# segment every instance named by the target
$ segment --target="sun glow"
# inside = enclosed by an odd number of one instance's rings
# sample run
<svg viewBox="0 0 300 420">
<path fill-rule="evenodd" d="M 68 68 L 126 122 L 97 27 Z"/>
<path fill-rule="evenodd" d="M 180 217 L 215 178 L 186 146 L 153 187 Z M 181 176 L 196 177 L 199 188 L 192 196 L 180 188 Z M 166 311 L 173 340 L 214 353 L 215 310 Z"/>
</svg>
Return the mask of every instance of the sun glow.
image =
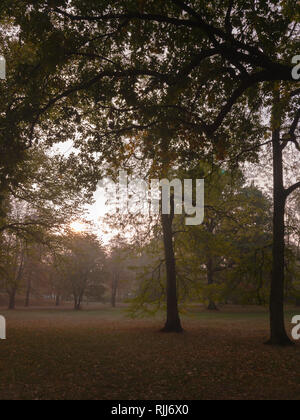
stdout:
<svg viewBox="0 0 300 420">
<path fill-rule="evenodd" d="M 70 226 L 73 231 L 77 233 L 80 233 L 86 230 L 86 225 L 83 223 L 79 221 L 75 221 L 71 223 Z"/>
</svg>

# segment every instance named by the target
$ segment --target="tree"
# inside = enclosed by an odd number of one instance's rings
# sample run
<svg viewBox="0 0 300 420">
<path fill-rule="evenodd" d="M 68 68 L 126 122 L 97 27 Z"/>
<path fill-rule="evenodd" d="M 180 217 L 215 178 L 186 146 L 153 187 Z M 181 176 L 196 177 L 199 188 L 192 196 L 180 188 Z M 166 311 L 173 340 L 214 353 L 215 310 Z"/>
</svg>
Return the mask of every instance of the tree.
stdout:
<svg viewBox="0 0 300 420">
<path fill-rule="evenodd" d="M 216 301 L 222 302 L 232 300 L 236 289 L 239 289 L 244 300 L 248 297 L 248 303 L 255 303 L 250 298 L 249 288 L 256 293 L 260 304 L 259 294 L 263 285 L 262 282 L 265 278 L 265 266 L 267 262 L 267 252 L 271 245 L 271 221 L 270 202 L 254 185 L 246 186 L 243 174 L 240 170 L 216 169 L 212 172 L 209 164 L 202 162 L 189 173 L 185 173 L 184 178 L 205 178 L 205 218 L 202 225 L 190 227 L 186 226 L 181 217 L 177 218 L 174 229 L 176 233 L 175 250 L 178 268 L 178 277 L 180 281 L 181 301 L 186 294 L 186 298 L 199 299 L 208 303 L 208 310 L 217 310 Z M 247 275 L 247 286 L 243 291 L 242 284 Z"/>
<path fill-rule="evenodd" d="M 284 163 L 283 156 L 284 150 L 290 142 L 294 143 L 296 150 L 300 151 L 300 147 L 297 140 L 298 126 L 300 119 L 300 108 L 290 103 L 290 98 L 288 98 L 288 110 L 285 108 L 281 98 L 280 88 L 278 85 L 275 89 L 272 116 L 273 129 L 272 136 L 273 159 L 274 203 L 273 228 L 273 260 L 271 290 L 270 310 L 271 337 L 268 344 L 287 345 L 293 344 L 286 333 L 284 314 L 284 294 L 285 272 L 285 214 L 286 202 L 288 198 L 296 189 L 300 188 L 300 182 L 296 182 L 287 189 L 284 185 Z M 291 107 L 295 114 L 291 122 L 287 122 L 291 112 Z M 283 124 L 288 124 L 288 132 L 283 133 L 285 128 Z M 295 92 L 288 92 L 288 96 L 293 97 Z"/>
<path fill-rule="evenodd" d="M 109 284 L 108 288 L 110 291 L 110 302 L 112 307 L 115 308 L 118 300 L 125 299 L 129 297 L 132 286 L 135 277 L 129 267 L 134 257 L 134 251 L 128 240 L 122 237 L 119 232 L 116 236 L 111 239 L 109 248 L 109 252 L 106 264 L 106 268 L 109 275 Z"/>
<path fill-rule="evenodd" d="M 45 251 L 41 245 L 42 244 L 32 243 L 27 245 L 27 257 L 25 263 L 23 277 L 24 282 L 25 280 L 25 307 L 30 307 L 30 300 L 32 293 L 37 291 L 37 287 L 41 285 L 41 278 L 45 273 L 45 268 L 42 260 L 43 254 Z"/>
<path fill-rule="evenodd" d="M 9 301 L 8 310 L 15 310 L 16 299 L 16 295 L 20 287 L 24 270 L 24 267 L 26 255 L 26 242 L 22 240 L 15 235 L 5 235 L 5 237 L 2 237 L 2 243 L 0 259 L 1 269 L 1 277 L 3 285 L 9 297 Z"/>
<path fill-rule="evenodd" d="M 125 267 L 124 267 L 128 245 L 123 241 L 119 234 L 113 240 L 112 247 L 110 252 L 109 263 L 109 268 L 111 280 L 111 305 L 114 309 L 116 306 L 118 289 L 120 284 L 121 278 L 125 271 Z"/>
<path fill-rule="evenodd" d="M 65 159 L 54 155 L 50 156 L 46 151 L 44 147 L 31 148 L 26 165 L 20 164 L 22 168 L 22 177 L 14 187 L 8 187 L 5 199 L 1 203 L 6 206 L 4 211 L 0 217 L 0 234 L 8 230 L 13 231 L 20 235 L 25 234 L 29 234 L 38 240 L 39 232 L 51 231 L 53 232 L 61 229 L 62 225 L 67 224 L 74 218 L 78 218 L 82 211 L 82 206 L 87 200 L 87 196 L 83 190 L 79 187 L 71 168 L 66 168 L 66 163 Z M 17 203 L 21 206 L 26 206 L 27 211 L 20 220 L 16 219 L 13 211 L 11 211 L 11 203 Z"/>
<path fill-rule="evenodd" d="M 86 292 L 100 285 L 103 279 L 104 269 L 105 254 L 96 236 L 89 234 L 77 234 L 71 233 L 66 237 L 64 239 L 64 251 L 60 258 L 59 264 L 69 290 L 73 296 L 74 300 L 74 310 L 80 310 Z"/>
<path fill-rule="evenodd" d="M 45 83 L 39 83 L 39 101 L 35 101 L 32 111 L 31 137 L 42 129 L 52 138 L 58 114 L 70 123 L 55 131 L 75 132 L 74 121 L 81 121 L 83 115 L 91 124 L 80 124 L 81 135 L 86 131 L 90 140 L 88 148 L 83 141 L 76 142 L 82 148 L 84 157 L 91 165 L 96 163 L 95 152 L 101 153 L 101 159 L 106 159 L 114 164 L 124 159 L 126 145 L 118 138 L 132 133 L 136 137 L 142 133 L 142 149 L 149 158 L 158 150 L 157 159 L 164 164 L 166 149 L 160 145 L 164 135 L 155 136 L 158 131 L 167 131 L 172 138 L 167 156 L 187 157 L 186 148 L 212 149 L 219 158 L 237 148 L 245 152 L 245 137 L 253 150 L 258 147 L 258 137 L 254 135 L 254 127 L 241 114 L 242 110 L 257 109 L 263 102 L 260 87 L 266 88 L 270 82 L 296 83 L 292 75 L 291 59 L 297 48 L 297 18 L 299 14 L 296 1 L 277 2 L 273 1 L 227 1 L 211 5 L 198 1 L 186 3 L 180 0 L 152 1 L 138 5 L 131 1 L 103 2 L 86 6 L 86 2 L 61 2 L 60 6 L 44 1 L 4 4 L 13 17 L 26 44 L 33 43 L 35 47 L 31 66 L 37 79 L 41 82 L 46 72 L 50 98 L 45 93 Z M 283 247 L 277 243 L 283 232 L 276 233 L 276 247 Z M 26 91 L 32 94 L 33 84 L 28 82 Z M 47 125 L 45 113 L 53 117 Z M 43 29 L 39 23 L 41 17 L 44 22 Z M 95 183 L 95 171 L 91 177 Z M 129 50 L 127 57 L 122 53 Z"/>
<path fill-rule="evenodd" d="M 29 300 L 32 287 L 32 273 L 38 269 L 38 264 L 34 256 L 37 250 L 41 251 L 41 247 L 51 247 L 54 237 L 64 226 L 68 226 L 72 218 L 78 216 L 82 210 L 82 203 L 86 200 L 75 182 L 70 170 L 63 170 L 64 160 L 56 156 L 49 157 L 41 146 L 39 149 L 32 148 L 28 153 L 29 158 L 25 165 L 19 164 L 23 169 L 23 175 L 15 185 L 7 187 L 6 197 L 2 201 L 2 214 L 0 214 L 0 237 L 2 241 L 3 251 L 1 261 L 5 286 L 10 298 L 10 308 L 14 310 L 16 294 L 20 288 L 22 281 L 26 279 L 27 283 L 26 292 L 26 306 L 29 305 Z"/>
</svg>

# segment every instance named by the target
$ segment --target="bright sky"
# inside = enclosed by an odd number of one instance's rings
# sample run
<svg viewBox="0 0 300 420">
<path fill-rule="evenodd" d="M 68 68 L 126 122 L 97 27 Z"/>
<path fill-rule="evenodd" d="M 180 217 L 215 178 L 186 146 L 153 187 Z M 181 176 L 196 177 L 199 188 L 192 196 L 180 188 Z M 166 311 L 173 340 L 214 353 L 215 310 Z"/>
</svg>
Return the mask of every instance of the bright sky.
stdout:
<svg viewBox="0 0 300 420">
<path fill-rule="evenodd" d="M 103 189 L 99 188 L 94 195 L 94 204 L 86 205 L 86 219 L 94 225 L 92 229 L 102 240 L 104 244 L 108 244 L 113 236 L 117 234 L 118 232 L 111 229 L 105 222 L 105 217 L 107 208 L 105 204 L 105 197 Z M 74 150 L 72 141 L 68 141 L 70 142 L 60 143 L 53 147 L 53 152 L 58 153 L 66 157 L 71 154 Z M 79 220 L 72 223 L 71 227 L 74 231 L 78 232 L 86 230 L 90 226 L 87 226 Z"/>
</svg>

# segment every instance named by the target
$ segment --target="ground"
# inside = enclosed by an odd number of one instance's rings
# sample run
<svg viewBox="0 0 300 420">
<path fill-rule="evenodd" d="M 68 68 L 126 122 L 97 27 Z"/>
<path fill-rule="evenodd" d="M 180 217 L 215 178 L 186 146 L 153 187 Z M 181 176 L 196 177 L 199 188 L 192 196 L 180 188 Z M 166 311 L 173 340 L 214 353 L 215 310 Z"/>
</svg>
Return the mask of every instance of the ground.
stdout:
<svg viewBox="0 0 300 420">
<path fill-rule="evenodd" d="M 192 316 L 184 316 L 183 323 L 185 334 L 165 334 L 158 332 L 162 325 L 162 319 L 131 320 L 126 318 L 122 309 L 113 310 L 104 306 L 75 313 L 70 309 L 53 309 L 41 308 L 11 312 L 0 310 L 7 319 L 7 341 L 0 341 L 0 399 L 72 399 L 125 399 L 191 400 L 225 399 L 235 400 L 244 399 L 289 399 L 298 400 L 300 396 L 300 343 L 290 348 L 273 348 L 263 344 L 268 337 L 268 317 L 265 310 L 254 308 L 224 308 L 218 313 L 209 313 L 194 307 Z M 287 315 L 287 328 L 291 330 L 291 319 L 298 311 L 290 311 Z"/>
</svg>

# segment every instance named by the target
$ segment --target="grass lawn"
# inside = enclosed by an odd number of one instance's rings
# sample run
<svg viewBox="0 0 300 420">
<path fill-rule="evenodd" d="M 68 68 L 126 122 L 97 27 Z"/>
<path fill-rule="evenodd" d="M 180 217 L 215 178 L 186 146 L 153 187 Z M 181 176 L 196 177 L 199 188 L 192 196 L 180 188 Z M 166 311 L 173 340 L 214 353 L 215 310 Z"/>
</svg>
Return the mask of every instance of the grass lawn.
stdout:
<svg viewBox="0 0 300 420">
<path fill-rule="evenodd" d="M 268 316 L 264 310 L 257 309 L 227 308 L 218 313 L 209 313 L 194 307 L 191 316 L 184 316 L 183 323 L 186 332 L 182 334 L 165 334 L 157 332 L 162 326 L 162 319 L 131 320 L 126 318 L 122 310 L 100 307 L 76 313 L 70 310 L 42 309 L 18 310 L 14 312 L 0 311 L 7 319 L 7 341 L 0 341 L 0 399 L 126 399 L 170 399 L 174 400 L 197 399 L 291 399 L 298 400 L 300 396 L 300 343 L 290 348 L 273 348 L 262 344 L 268 337 Z M 291 331 L 291 319 L 298 311 L 287 313 L 287 327 Z"/>
</svg>

